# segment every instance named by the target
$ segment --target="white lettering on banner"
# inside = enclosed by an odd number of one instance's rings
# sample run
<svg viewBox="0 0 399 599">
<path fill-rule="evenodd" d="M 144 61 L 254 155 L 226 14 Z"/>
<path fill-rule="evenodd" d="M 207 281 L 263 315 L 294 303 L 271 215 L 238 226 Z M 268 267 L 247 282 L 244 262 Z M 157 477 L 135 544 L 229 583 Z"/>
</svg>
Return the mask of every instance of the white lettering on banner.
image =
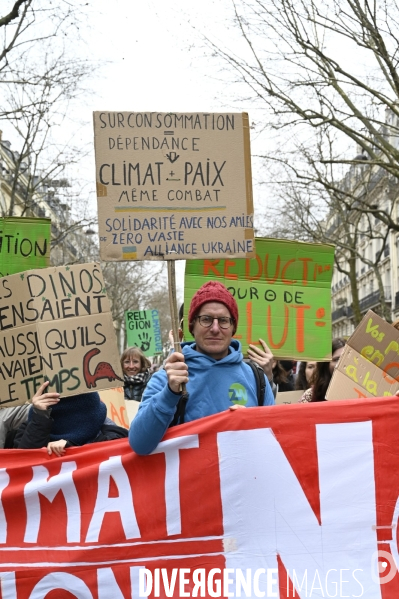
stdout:
<svg viewBox="0 0 399 599">
<path fill-rule="evenodd" d="M 380 536 L 380 542 L 385 542 L 389 544 L 390 550 L 392 555 L 389 558 L 385 553 L 384 557 L 391 562 L 391 567 L 388 574 L 382 577 L 378 571 L 378 553 L 382 555 L 385 552 L 377 551 L 373 557 L 373 569 L 375 569 L 375 575 L 385 583 L 394 578 L 395 572 L 399 571 L 399 556 L 397 536 L 394 531 L 397 530 L 399 523 L 399 496 L 396 502 L 391 527 L 387 528 L 386 531 L 387 538 L 385 541 Z M 392 557 L 394 562 L 392 564 Z"/>
<path fill-rule="evenodd" d="M 76 597 L 76 599 L 93 599 L 92 593 L 83 580 L 69 573 L 63 572 L 56 572 L 45 575 L 35 586 L 29 598 L 30 599 L 42 599 L 48 595 L 53 590 L 63 590 L 67 591 Z"/>
<path fill-rule="evenodd" d="M 373 553 L 378 547 L 375 528 L 376 516 L 372 422 L 316 425 L 320 496 L 321 526 L 318 521 L 291 466 L 271 429 L 218 432 L 218 440 L 224 532 L 225 538 L 235 538 L 237 550 L 225 552 L 226 568 L 277 569 L 277 555 L 279 555 L 288 573 L 294 571 L 300 580 L 306 575 L 312 582 L 319 574 L 324 581 L 329 569 L 361 571 L 362 585 L 354 576 L 347 581 L 342 596 L 360 596 L 364 599 L 381 599 L 380 584 L 371 577 L 370 560 Z M 267 579 L 261 575 L 258 588 L 267 593 Z M 320 596 L 328 596 L 328 589 L 324 589 Z"/>
<path fill-rule="evenodd" d="M 181 518 L 180 503 L 179 480 L 179 474 L 180 464 L 179 451 L 185 449 L 199 448 L 199 440 L 198 435 L 191 435 L 160 442 L 156 449 L 152 452 L 153 454 L 164 453 L 166 463 L 165 486 L 166 519 L 167 531 L 168 536 L 181 534 Z"/>
<path fill-rule="evenodd" d="M 98 595 L 98 599 L 125 599 L 123 594 L 117 582 L 114 574 L 112 568 L 102 568 L 97 570 L 97 579 Z"/>
<path fill-rule="evenodd" d="M 5 469 L 0 469 L 0 543 L 5 543 L 7 535 L 7 523 L 1 498 L 3 490 L 8 486 L 10 479 L 8 474 Z"/>
<path fill-rule="evenodd" d="M 58 590 L 68 591 L 77 599 L 93 599 L 92 593 L 82 579 L 69 573 L 63 572 L 54 572 L 44 576 L 35 586 L 28 599 L 42 599 L 48 595 L 51 591 Z M 97 579 L 98 599 L 124 599 L 124 596 L 117 582 L 114 574 L 111 568 L 101 568 L 97 570 Z M 15 572 L 1 572 L 0 583 L 1 599 L 17 599 Z M 132 566 L 130 570 L 131 594 L 132 599 L 145 596 L 140 593 L 139 582 L 139 574 L 141 570 L 145 570 L 144 566 Z"/>
<path fill-rule="evenodd" d="M 16 587 L 15 572 L 1 572 L 0 582 L 1 598 L 4 599 L 17 599 L 17 592 Z"/>
<path fill-rule="evenodd" d="M 122 526 L 127 539 L 137 538 L 141 537 L 134 508 L 131 488 L 128 476 L 121 462 L 121 456 L 114 456 L 101 463 L 99 468 L 98 487 L 96 502 L 95 507 L 86 538 L 86 542 L 98 542 L 102 524 L 105 514 L 109 512 L 117 512 L 120 514 Z M 117 497 L 110 497 L 109 493 L 111 477 L 112 478 L 119 492 Z"/>
<path fill-rule="evenodd" d="M 80 532 L 81 514 L 79 497 L 71 474 L 76 470 L 77 466 L 75 462 L 66 462 L 61 464 L 61 469 L 59 474 L 49 478 L 49 471 L 43 465 L 33 466 L 33 476 L 31 481 L 26 484 L 24 491 L 25 502 L 27 513 L 27 522 L 24 541 L 27 543 L 37 543 L 41 519 L 41 512 L 39 494 L 44 495 L 51 503 L 59 492 L 62 492 L 66 503 L 67 513 L 67 542 L 80 542 Z"/>
</svg>

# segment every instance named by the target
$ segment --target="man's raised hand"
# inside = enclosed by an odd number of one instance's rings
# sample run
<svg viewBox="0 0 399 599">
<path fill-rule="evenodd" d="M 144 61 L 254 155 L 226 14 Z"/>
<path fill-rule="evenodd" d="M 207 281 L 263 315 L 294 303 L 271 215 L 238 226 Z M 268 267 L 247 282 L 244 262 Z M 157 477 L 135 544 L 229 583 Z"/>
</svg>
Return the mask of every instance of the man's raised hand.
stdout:
<svg viewBox="0 0 399 599">
<path fill-rule="evenodd" d="M 188 382 L 188 369 L 187 365 L 184 360 L 184 355 L 179 352 L 173 352 L 167 359 L 164 366 L 168 379 L 168 385 L 171 391 L 178 394 L 181 390 L 181 385 Z"/>
</svg>

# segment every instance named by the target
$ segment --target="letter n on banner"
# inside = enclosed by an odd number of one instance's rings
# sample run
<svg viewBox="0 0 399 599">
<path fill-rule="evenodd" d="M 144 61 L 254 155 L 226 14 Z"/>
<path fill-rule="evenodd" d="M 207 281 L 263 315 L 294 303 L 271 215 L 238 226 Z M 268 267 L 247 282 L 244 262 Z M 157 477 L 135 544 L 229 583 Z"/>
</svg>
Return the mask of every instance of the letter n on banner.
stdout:
<svg viewBox="0 0 399 599">
<path fill-rule="evenodd" d="M 356 570 L 360 564 L 371 563 L 371 557 L 376 549 L 376 532 L 368 523 L 376 521 L 376 509 L 374 477 L 372 422 L 316 425 L 320 492 L 321 525 L 313 511 L 291 466 L 271 429 L 223 432 L 218 434 L 224 533 L 235 541 L 238 551 L 226 552 L 226 567 L 236 569 L 278 568 L 276 546 L 287 572 L 295 570 L 298 579 L 302 580 L 305 575 L 312 581 L 317 574 L 323 581 L 330 568 Z M 380 597 L 380 584 L 373 579 L 371 568 L 362 574 L 371 599 Z M 258 583 L 266 592 L 267 582 L 265 574 Z M 363 532 L 360 544 L 358 534 L 359 526 Z M 261 472 L 258 465 L 260 461 L 263 465 Z"/>
</svg>

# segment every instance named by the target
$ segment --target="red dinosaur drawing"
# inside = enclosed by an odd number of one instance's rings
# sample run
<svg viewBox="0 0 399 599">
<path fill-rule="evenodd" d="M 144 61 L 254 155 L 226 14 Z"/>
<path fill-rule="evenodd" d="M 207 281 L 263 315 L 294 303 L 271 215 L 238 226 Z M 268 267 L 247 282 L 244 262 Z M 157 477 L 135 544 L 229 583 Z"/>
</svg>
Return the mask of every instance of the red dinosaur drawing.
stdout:
<svg viewBox="0 0 399 599">
<path fill-rule="evenodd" d="M 103 379 L 108 379 L 110 382 L 116 380 L 116 379 L 122 381 L 123 379 L 116 375 L 112 367 L 109 363 L 105 362 L 99 362 L 97 365 L 93 374 L 90 373 L 89 367 L 89 363 L 92 357 L 93 357 L 101 352 L 98 348 L 94 348 L 85 354 L 83 361 L 83 374 L 86 384 L 89 389 L 96 386 L 96 381 Z"/>
</svg>

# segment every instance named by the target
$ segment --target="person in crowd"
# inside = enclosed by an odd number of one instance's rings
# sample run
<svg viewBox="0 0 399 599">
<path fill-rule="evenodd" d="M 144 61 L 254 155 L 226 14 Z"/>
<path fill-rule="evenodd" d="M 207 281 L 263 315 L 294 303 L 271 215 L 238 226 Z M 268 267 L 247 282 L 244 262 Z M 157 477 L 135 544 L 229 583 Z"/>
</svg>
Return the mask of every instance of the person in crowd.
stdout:
<svg viewBox="0 0 399 599">
<path fill-rule="evenodd" d="M 316 368 L 317 362 L 313 361 L 309 362 L 301 362 L 298 371 L 295 383 L 295 390 L 299 390 L 306 391 L 311 386 L 313 379 L 314 373 Z"/>
<path fill-rule="evenodd" d="M 240 342 L 232 338 L 236 331 L 238 322 L 238 305 L 225 286 L 216 281 L 208 281 L 194 295 L 191 302 L 188 316 L 189 330 L 195 341 L 182 343 L 182 352 L 172 352 L 165 362 L 164 368 L 153 375 L 144 393 L 142 402 L 129 430 L 129 441 L 132 448 L 139 454 L 147 454 L 154 450 L 174 420 L 178 424 L 239 407 L 251 407 L 259 405 L 259 398 L 264 406 L 274 405 L 274 398 L 270 383 L 272 379 L 272 354 L 264 341 L 260 340 L 261 346 L 249 345 L 248 357 L 261 367 L 264 384 L 263 397 L 258 398 L 258 389 L 254 371 L 243 359 Z M 181 390 L 181 384 L 187 385 L 188 398 Z"/>
<path fill-rule="evenodd" d="M 278 392 L 285 392 L 294 390 L 294 386 L 289 377 L 290 372 L 285 369 L 282 364 L 284 363 L 293 364 L 289 361 L 280 361 L 273 359 L 273 380 L 276 386 Z"/>
<path fill-rule="evenodd" d="M 281 367 L 284 371 L 284 375 L 287 380 L 287 381 L 291 386 L 292 388 L 286 390 L 294 390 L 295 379 L 294 372 L 294 368 L 296 364 L 296 362 L 292 360 L 279 360 L 280 365 Z"/>
<path fill-rule="evenodd" d="M 106 416 L 107 409 L 97 392 L 85 393 L 71 397 L 61 398 L 59 393 L 53 392 L 45 393 L 48 381 L 41 386 L 33 397 L 27 420 L 19 427 L 14 440 L 14 448 L 21 449 L 34 449 L 46 447 L 49 455 L 53 453 L 58 456 L 63 456 L 67 447 L 80 446 L 91 443 L 118 439 L 129 436 L 127 429 L 118 426 Z"/>
<path fill-rule="evenodd" d="M 138 347 L 130 347 L 125 350 L 121 357 L 121 364 L 124 376 L 124 395 L 126 400 L 134 400 L 140 402 L 144 391 L 152 375 L 150 368 L 151 368 L 151 362 Z"/>
<path fill-rule="evenodd" d="M 317 362 L 316 368 L 314 374 L 312 385 L 309 389 L 307 389 L 300 400 L 301 403 L 325 401 L 326 392 L 334 371 L 338 363 L 340 357 L 344 350 L 346 342 L 345 339 L 337 338 L 332 340 L 332 358 L 330 362 Z"/>
<path fill-rule="evenodd" d="M 30 408 L 30 403 L 18 406 L 5 408 L 0 409 L 0 449 L 4 448 L 9 449 L 13 449 L 13 441 L 16 431 L 19 427 L 28 417 L 28 413 Z"/>
</svg>

